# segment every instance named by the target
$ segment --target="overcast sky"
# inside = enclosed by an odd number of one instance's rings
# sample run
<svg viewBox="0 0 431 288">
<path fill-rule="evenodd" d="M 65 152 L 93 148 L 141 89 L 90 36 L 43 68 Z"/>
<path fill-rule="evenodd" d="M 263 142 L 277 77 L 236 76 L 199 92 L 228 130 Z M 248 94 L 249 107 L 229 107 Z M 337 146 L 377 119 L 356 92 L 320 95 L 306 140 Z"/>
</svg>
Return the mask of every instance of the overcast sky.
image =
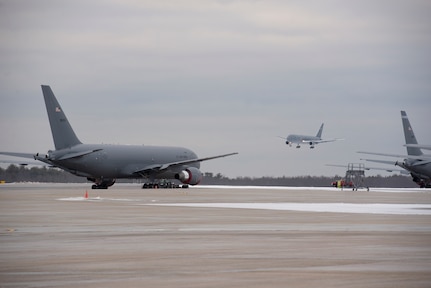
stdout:
<svg viewBox="0 0 431 288">
<path fill-rule="evenodd" d="M 406 110 L 418 140 L 425 144 L 431 144 L 431 1 L 404 1 L 274 1 L 228 1 L 132 1 L 4 1 L 0 1 L 0 151 L 37 152 L 45 153 L 54 147 L 40 85 L 50 85 L 80 140 L 85 143 L 110 143 L 179 146 L 190 148 L 202 157 L 239 151 L 237 156 L 204 162 L 201 170 L 236 177 L 319 175 L 331 176 L 344 173 L 343 169 L 324 166 L 360 161 L 359 150 L 406 154 L 399 110 Z M 341 137 L 344 141 L 318 145 L 315 149 L 289 147 L 278 137 L 296 133 L 316 135 L 321 122 L 325 123 L 323 138 Z"/>
</svg>

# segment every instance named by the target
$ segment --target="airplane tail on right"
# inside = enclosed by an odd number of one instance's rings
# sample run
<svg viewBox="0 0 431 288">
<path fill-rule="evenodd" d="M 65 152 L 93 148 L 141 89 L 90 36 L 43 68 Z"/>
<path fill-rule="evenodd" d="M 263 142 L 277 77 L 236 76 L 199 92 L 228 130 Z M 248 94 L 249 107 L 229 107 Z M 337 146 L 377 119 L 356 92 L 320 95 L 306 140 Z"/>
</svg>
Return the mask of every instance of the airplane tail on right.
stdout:
<svg viewBox="0 0 431 288">
<path fill-rule="evenodd" d="M 401 111 L 401 115 L 404 132 L 406 144 L 418 144 L 417 140 L 411 127 L 409 120 L 405 111 Z M 417 156 L 423 155 L 423 154 L 420 148 L 414 147 L 407 147 L 407 151 L 408 155 Z"/>
<path fill-rule="evenodd" d="M 82 144 L 77 137 L 70 124 L 66 117 L 66 116 L 56 98 L 50 87 L 46 85 L 41 85 L 42 89 L 47 111 L 50 124 L 55 147 L 58 150 L 71 147 L 75 145 Z"/>
</svg>

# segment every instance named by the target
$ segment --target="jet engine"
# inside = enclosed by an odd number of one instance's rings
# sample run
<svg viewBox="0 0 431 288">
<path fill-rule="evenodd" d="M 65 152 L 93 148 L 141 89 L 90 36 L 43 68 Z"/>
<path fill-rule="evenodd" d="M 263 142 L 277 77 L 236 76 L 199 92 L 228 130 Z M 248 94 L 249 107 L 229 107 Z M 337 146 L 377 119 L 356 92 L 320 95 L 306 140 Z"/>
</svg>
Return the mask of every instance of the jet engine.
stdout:
<svg viewBox="0 0 431 288">
<path fill-rule="evenodd" d="M 194 167 L 188 167 L 188 168 L 176 174 L 175 175 L 175 179 L 181 180 L 180 181 L 184 184 L 197 185 L 202 179 L 202 172 L 198 169 Z"/>
</svg>

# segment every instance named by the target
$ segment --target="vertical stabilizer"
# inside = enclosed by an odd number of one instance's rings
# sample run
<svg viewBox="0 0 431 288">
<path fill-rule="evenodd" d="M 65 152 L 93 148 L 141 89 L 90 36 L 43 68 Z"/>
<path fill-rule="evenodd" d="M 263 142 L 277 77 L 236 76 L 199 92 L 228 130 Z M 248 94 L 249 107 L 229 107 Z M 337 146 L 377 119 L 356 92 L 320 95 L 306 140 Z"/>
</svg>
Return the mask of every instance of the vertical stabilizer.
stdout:
<svg viewBox="0 0 431 288">
<path fill-rule="evenodd" d="M 321 139 L 322 135 L 322 134 L 324 123 L 322 123 L 318 132 L 316 136 L 317 137 Z"/>
<path fill-rule="evenodd" d="M 404 132 L 406 144 L 418 144 L 417 140 L 411 127 L 409 120 L 405 111 L 401 111 L 401 115 Z M 421 149 L 414 147 L 407 147 L 407 151 L 408 155 L 417 156 L 421 155 L 423 154 L 421 150 Z"/>
<path fill-rule="evenodd" d="M 52 133 L 53 138 L 56 150 L 68 148 L 81 143 L 74 132 L 62 109 L 54 95 L 50 87 L 46 85 L 41 85 L 42 89 L 47 111 Z"/>
</svg>

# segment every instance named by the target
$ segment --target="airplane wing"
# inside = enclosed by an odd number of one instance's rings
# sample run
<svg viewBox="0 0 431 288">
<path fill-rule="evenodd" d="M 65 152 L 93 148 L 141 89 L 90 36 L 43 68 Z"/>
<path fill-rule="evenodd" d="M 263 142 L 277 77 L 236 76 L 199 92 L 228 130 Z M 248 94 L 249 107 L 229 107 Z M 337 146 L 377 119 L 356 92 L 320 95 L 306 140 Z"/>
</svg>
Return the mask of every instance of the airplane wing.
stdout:
<svg viewBox="0 0 431 288">
<path fill-rule="evenodd" d="M 402 169 L 389 169 L 377 167 L 367 167 L 364 169 L 369 170 L 379 170 L 389 172 L 399 172 L 401 174 L 405 174 L 405 175 L 409 174 L 406 170 Z"/>
<path fill-rule="evenodd" d="M 374 159 L 360 159 L 362 160 L 371 162 L 382 163 L 384 164 L 400 166 L 398 162 L 398 161 L 393 162 L 393 161 L 378 160 Z M 423 160 L 409 165 L 413 166 L 417 166 L 424 165 L 430 163 L 431 163 L 431 160 Z"/>
<path fill-rule="evenodd" d="M 366 170 L 380 170 L 390 172 L 399 172 L 402 174 L 408 174 L 405 170 L 401 169 L 394 169 L 375 167 L 367 167 L 367 166 L 363 168 Z M 395 165 L 395 162 L 386 161 L 387 163 L 377 160 L 376 161 L 365 159 L 360 159 L 362 160 L 375 162 L 380 163 Z M 346 169 L 349 168 L 345 165 L 330 164 L 326 164 L 326 166 L 341 167 Z"/>
<path fill-rule="evenodd" d="M 162 164 L 156 164 L 144 167 L 143 169 L 140 169 L 133 172 L 133 174 L 147 174 L 153 172 L 160 172 L 169 168 L 200 162 L 215 159 L 234 155 L 239 154 L 237 152 L 233 153 L 232 153 L 220 155 L 209 157 L 203 158 L 199 158 L 186 160 L 174 162 Z"/>
<path fill-rule="evenodd" d="M 221 155 L 203 158 L 199 158 L 195 159 L 181 161 L 164 164 L 163 165 L 161 169 L 166 169 L 175 166 L 180 166 L 194 163 L 201 162 L 214 159 L 230 156 L 238 154 L 238 152 L 234 152 L 234 153 L 225 154 Z"/>
<path fill-rule="evenodd" d="M 361 160 L 366 161 L 372 162 L 385 164 L 390 165 L 396 165 L 397 161 L 380 160 L 372 159 L 362 159 L 361 157 Z"/>
<path fill-rule="evenodd" d="M 409 159 L 425 160 L 423 159 L 431 160 L 431 155 L 422 155 L 418 156 L 410 155 L 390 154 L 383 153 L 367 152 L 363 151 L 359 151 L 356 153 L 365 154 L 374 155 L 391 157 L 406 158 L 404 159 L 411 158 Z"/>
<path fill-rule="evenodd" d="M 325 143 L 337 141 L 343 140 L 345 139 L 339 138 L 332 138 L 334 139 L 328 139 L 314 140 L 308 141 L 306 140 L 302 140 L 303 143 L 309 143 L 311 142 L 315 144 Z"/>
</svg>

